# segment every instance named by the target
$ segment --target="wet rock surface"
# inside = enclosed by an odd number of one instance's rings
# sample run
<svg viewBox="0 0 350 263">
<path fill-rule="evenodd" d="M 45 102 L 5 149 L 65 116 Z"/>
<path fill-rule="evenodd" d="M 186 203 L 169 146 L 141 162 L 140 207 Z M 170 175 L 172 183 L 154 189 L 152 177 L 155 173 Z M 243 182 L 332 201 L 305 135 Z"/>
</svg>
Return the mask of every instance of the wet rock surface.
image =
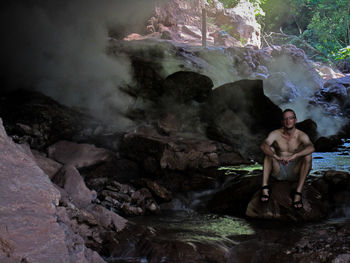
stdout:
<svg viewBox="0 0 350 263">
<path fill-rule="evenodd" d="M 326 209 L 324 205 L 324 201 L 322 198 L 321 193 L 311 186 L 310 185 L 306 185 L 303 191 L 303 208 L 297 211 L 292 205 L 293 198 L 292 194 L 296 186 L 288 182 L 275 182 L 270 184 L 272 189 L 270 201 L 266 203 L 262 203 L 260 200 L 260 190 L 255 193 L 252 199 L 247 206 L 246 215 L 253 218 L 272 219 L 286 221 L 318 221 L 326 217 Z"/>
<path fill-rule="evenodd" d="M 313 236 L 303 235 L 309 231 L 302 225 L 298 228 L 293 227 L 287 231 L 292 237 L 287 241 L 282 241 L 286 230 L 264 229 L 265 221 L 259 221 L 259 227 L 252 225 L 257 233 L 244 236 L 231 235 L 228 239 L 212 242 L 177 239 L 164 241 L 164 235 L 177 232 L 176 228 L 170 231 L 163 227 L 147 228 L 131 224 L 117 214 L 131 217 L 154 214 L 161 216 L 162 208 L 172 208 L 171 202 L 177 199 L 176 194 L 209 189 L 214 192 L 209 199 L 203 199 L 198 208 L 202 211 L 210 211 L 214 213 L 244 216 L 245 208 L 253 206 L 249 202 L 258 205 L 252 210 L 260 218 L 272 218 L 280 220 L 295 221 L 316 220 L 324 217 L 324 204 L 333 216 L 345 216 L 349 193 L 348 173 L 329 171 L 321 178 L 312 182 L 312 187 L 304 193 L 304 212 L 295 212 L 291 207 L 291 198 L 284 193 L 291 191 L 291 185 L 277 185 L 273 190 L 272 198 L 264 211 L 259 209 L 259 187 L 261 179 L 258 171 L 249 176 L 241 175 L 228 180 L 217 168 L 221 165 L 241 164 L 246 162 L 230 145 L 209 140 L 182 137 L 180 125 L 173 125 L 174 117 L 160 122 L 155 122 L 155 126 L 132 133 L 128 133 L 125 137 L 126 150 L 116 153 L 88 144 L 81 144 L 65 141 L 59 155 L 36 151 L 32 151 L 27 147 L 15 148 L 23 154 L 28 153 L 34 164 L 34 159 L 47 174 L 47 181 L 50 176 L 59 188 L 56 200 L 60 204 L 57 208 L 57 223 L 62 226 L 66 235 L 64 239 L 68 252 L 61 252 L 79 258 L 85 258 L 87 262 L 103 262 L 99 255 L 109 262 L 123 262 L 122 257 L 137 261 L 144 257 L 150 262 L 158 262 L 163 259 L 186 262 L 190 258 L 197 262 L 241 262 L 260 259 L 264 262 L 273 262 L 290 257 L 296 262 L 300 260 L 346 260 L 349 247 L 342 244 L 347 241 L 347 234 L 335 235 L 333 229 L 341 229 L 342 233 L 347 233 L 346 224 L 341 222 L 331 225 L 325 222 L 322 226 L 323 232 Z M 1 244 L 6 255 L 14 259 L 18 258 L 12 245 L 6 241 Z M 314 132 L 314 124 L 310 121 L 303 124 L 310 133 Z M 132 242 L 134 249 L 124 254 Z M 160 134 L 157 125 L 168 132 Z M 329 239 L 323 239 L 320 234 L 327 235 Z M 222 186 L 219 191 L 215 190 L 218 184 Z M 149 142 L 151 146 L 145 147 L 145 142 Z M 111 259 L 119 256 L 120 261 Z M 324 203 L 320 203 L 319 194 Z M 328 246 L 331 241 L 335 246 Z M 150 161 L 143 161 L 151 157 Z"/>
</svg>

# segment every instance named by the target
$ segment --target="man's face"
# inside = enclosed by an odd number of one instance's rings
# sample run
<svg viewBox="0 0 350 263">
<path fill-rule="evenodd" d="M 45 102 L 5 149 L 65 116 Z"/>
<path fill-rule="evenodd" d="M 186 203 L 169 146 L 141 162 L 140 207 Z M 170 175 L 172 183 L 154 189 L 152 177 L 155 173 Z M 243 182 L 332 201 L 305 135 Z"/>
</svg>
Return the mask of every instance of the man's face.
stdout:
<svg viewBox="0 0 350 263">
<path fill-rule="evenodd" d="M 296 118 L 293 112 L 288 111 L 284 113 L 282 121 L 283 127 L 287 129 L 293 129 L 295 126 L 296 122 Z"/>
</svg>

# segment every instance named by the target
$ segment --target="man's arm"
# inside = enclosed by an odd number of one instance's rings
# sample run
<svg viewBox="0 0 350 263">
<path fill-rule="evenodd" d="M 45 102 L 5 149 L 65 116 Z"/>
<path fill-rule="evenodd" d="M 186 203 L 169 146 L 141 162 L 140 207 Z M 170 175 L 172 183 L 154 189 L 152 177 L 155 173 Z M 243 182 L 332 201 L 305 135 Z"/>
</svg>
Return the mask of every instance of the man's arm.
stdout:
<svg viewBox="0 0 350 263">
<path fill-rule="evenodd" d="M 301 142 L 304 146 L 303 150 L 299 151 L 301 152 L 296 153 L 297 157 L 297 158 L 305 156 L 310 154 L 315 151 L 315 149 L 311 141 L 306 133 L 302 133 L 300 138 Z"/>
<path fill-rule="evenodd" d="M 263 151 L 265 155 L 269 156 L 279 161 L 280 161 L 281 158 L 278 156 L 276 154 L 271 148 L 273 143 L 276 141 L 276 137 L 277 135 L 276 131 L 272 131 L 264 141 L 260 147 L 262 151 Z"/>
<path fill-rule="evenodd" d="M 310 154 L 315 151 L 315 149 L 311 141 L 306 133 L 302 132 L 300 136 L 300 141 L 303 145 L 304 146 L 302 150 L 294 154 L 289 158 L 288 157 L 288 161 L 290 161 L 298 158 L 303 157 Z"/>
</svg>

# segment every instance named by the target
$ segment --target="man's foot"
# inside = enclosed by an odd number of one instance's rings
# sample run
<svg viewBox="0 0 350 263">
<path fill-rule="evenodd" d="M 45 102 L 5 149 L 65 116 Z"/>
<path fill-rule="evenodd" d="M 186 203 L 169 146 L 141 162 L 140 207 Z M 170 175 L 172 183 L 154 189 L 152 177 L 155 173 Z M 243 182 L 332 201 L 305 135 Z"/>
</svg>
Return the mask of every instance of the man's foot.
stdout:
<svg viewBox="0 0 350 263">
<path fill-rule="evenodd" d="M 266 186 L 262 186 L 261 188 L 260 201 L 264 203 L 268 202 L 270 198 L 271 191 L 271 187 L 268 185 L 264 185 Z"/>
<path fill-rule="evenodd" d="M 303 208 L 302 195 L 302 193 L 295 191 L 292 194 L 292 200 L 293 198 L 292 204 L 294 208 L 298 210 L 302 208 Z"/>
</svg>

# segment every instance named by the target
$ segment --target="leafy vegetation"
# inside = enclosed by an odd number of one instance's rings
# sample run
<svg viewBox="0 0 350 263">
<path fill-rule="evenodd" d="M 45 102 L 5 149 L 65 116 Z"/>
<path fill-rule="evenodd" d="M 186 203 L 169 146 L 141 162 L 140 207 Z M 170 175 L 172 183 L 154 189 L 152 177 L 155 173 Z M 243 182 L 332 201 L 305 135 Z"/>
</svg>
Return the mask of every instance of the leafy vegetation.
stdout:
<svg viewBox="0 0 350 263">
<path fill-rule="evenodd" d="M 272 37 L 271 32 L 275 32 L 274 36 L 279 36 L 278 42 L 292 43 L 302 48 L 309 48 L 314 55 L 314 59 L 340 60 L 345 59 L 350 59 L 350 0 L 249 0 L 254 6 L 257 20 L 261 25 L 264 36 Z M 226 8 L 231 8 L 236 6 L 241 0 L 220 0 Z"/>
<path fill-rule="evenodd" d="M 350 0 L 265 0 L 260 3 L 265 15 L 259 21 L 262 25 L 264 34 L 271 32 L 282 32 L 283 34 L 296 36 L 323 54 L 330 59 L 335 60 L 350 58 Z"/>
</svg>

